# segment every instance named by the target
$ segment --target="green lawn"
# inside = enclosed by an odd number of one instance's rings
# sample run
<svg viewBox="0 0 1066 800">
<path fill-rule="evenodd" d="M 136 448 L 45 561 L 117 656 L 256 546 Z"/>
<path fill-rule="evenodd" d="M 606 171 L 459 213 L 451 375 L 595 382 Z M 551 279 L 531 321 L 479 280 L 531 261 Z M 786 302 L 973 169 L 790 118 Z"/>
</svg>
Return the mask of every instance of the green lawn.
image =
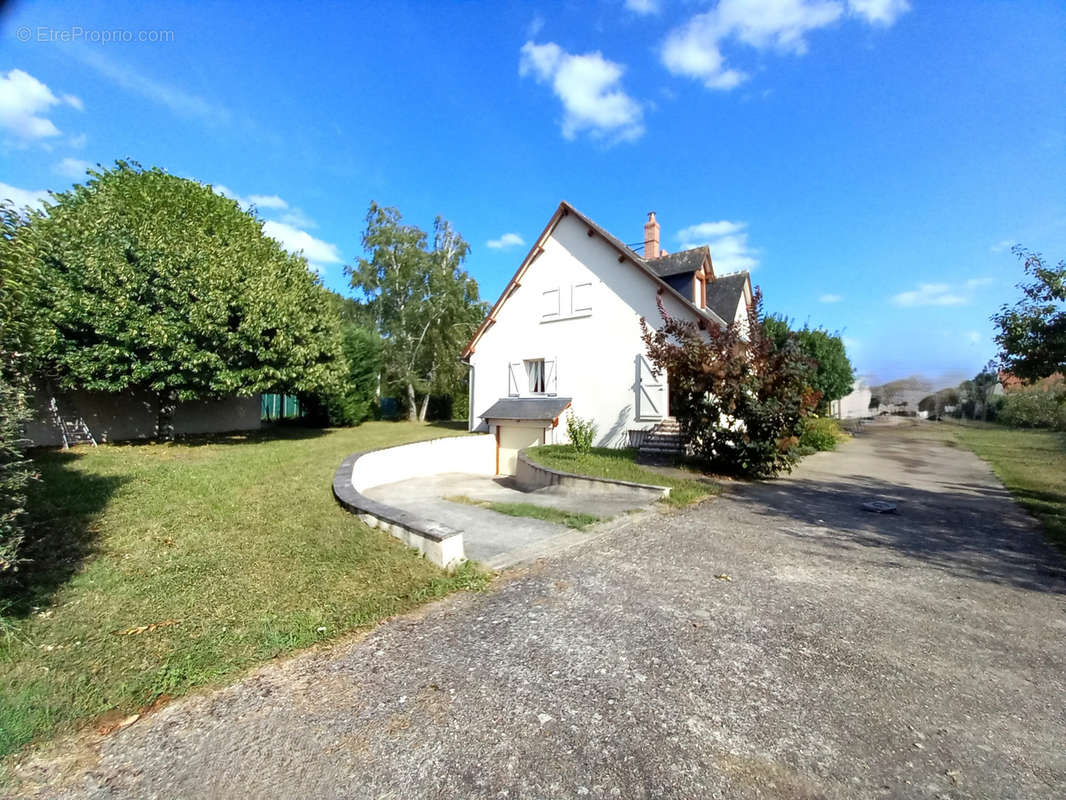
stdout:
<svg viewBox="0 0 1066 800">
<path fill-rule="evenodd" d="M 231 677 L 242 669 L 290 651 L 339 636 L 457 589 L 482 587 L 488 576 L 468 565 L 452 576 L 413 554 L 388 534 L 369 529 L 339 507 L 331 493 L 332 474 L 343 458 L 354 451 L 459 433 L 455 426 L 374 422 L 356 428 L 327 431 L 289 429 L 169 445 L 117 445 L 42 454 L 37 460 L 42 479 L 36 487 L 31 508 L 38 523 L 26 554 L 35 560 L 22 570 L 22 586 L 8 593 L 0 622 L 0 754 L 107 712 L 133 713 L 164 695 L 172 696 Z"/>
<path fill-rule="evenodd" d="M 602 518 L 591 514 L 569 511 L 527 503 L 514 503 L 479 500 L 465 496 L 459 495 L 443 498 L 449 501 L 484 508 L 507 516 L 534 518 L 578 529 L 583 529 L 602 520 Z"/>
<path fill-rule="evenodd" d="M 663 502 L 676 506 L 684 506 L 720 491 L 720 487 L 712 482 L 693 478 L 683 478 L 665 474 L 636 463 L 636 451 L 632 449 L 592 448 L 589 453 L 580 454 L 570 445 L 548 445 L 528 449 L 526 454 L 530 459 L 552 469 L 576 474 L 671 487 L 671 493 Z"/>
<path fill-rule="evenodd" d="M 956 441 L 971 450 L 988 463 L 1013 496 L 1028 510 L 1043 523 L 1048 540 L 1066 556 L 1066 434 L 1045 430 L 1009 428 L 993 424 L 945 422 L 942 429 L 950 432 Z"/>
</svg>

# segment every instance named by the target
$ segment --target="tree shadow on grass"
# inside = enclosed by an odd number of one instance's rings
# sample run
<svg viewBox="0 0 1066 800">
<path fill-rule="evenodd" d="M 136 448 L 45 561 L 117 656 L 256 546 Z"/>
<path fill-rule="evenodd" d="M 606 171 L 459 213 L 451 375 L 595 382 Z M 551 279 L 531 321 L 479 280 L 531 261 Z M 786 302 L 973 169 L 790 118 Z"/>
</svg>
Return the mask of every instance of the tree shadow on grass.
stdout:
<svg viewBox="0 0 1066 800">
<path fill-rule="evenodd" d="M 773 532 L 808 541 L 822 553 L 851 561 L 864 549 L 906 556 L 958 577 L 1011 585 L 1028 590 L 1066 594 L 1066 560 L 1043 539 L 1039 526 L 1013 502 L 1007 490 L 978 484 L 941 483 L 927 489 L 887 482 L 867 476 L 854 475 L 832 480 L 793 479 L 749 484 L 738 489 L 741 494 L 759 502 L 754 510 L 768 518 Z M 896 513 L 873 513 L 862 508 L 863 502 L 876 499 L 896 503 Z"/>
<path fill-rule="evenodd" d="M 56 591 L 69 581 L 96 549 L 97 533 L 93 525 L 94 516 L 103 509 L 114 494 L 128 479 L 124 477 L 88 474 L 73 468 L 80 455 L 72 452 L 41 451 L 33 460 L 41 478 L 31 486 L 28 502 L 29 520 L 20 556 L 25 559 L 17 571 L 0 581 L 0 599 L 6 615 L 25 617 L 36 607 L 47 605 Z"/>
</svg>

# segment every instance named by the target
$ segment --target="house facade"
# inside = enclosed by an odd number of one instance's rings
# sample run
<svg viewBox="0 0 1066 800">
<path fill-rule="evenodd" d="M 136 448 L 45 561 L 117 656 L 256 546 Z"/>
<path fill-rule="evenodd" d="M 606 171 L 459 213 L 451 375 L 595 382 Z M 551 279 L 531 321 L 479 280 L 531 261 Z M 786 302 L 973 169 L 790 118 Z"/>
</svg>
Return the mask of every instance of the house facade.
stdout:
<svg viewBox="0 0 1066 800">
<path fill-rule="evenodd" d="M 838 419 L 850 419 L 863 418 L 872 416 L 870 405 L 872 398 L 872 391 L 863 378 L 857 378 L 853 383 L 852 391 L 844 397 L 830 402 L 830 415 Z"/>
<path fill-rule="evenodd" d="M 597 423 L 596 446 L 627 447 L 634 433 L 651 429 L 669 416 L 668 375 L 656 374 L 648 360 L 641 336 L 641 317 L 652 327 L 660 326 L 659 302 L 670 316 L 692 321 L 702 328 L 737 321 L 746 324 L 752 294 L 748 274 L 716 278 L 707 247 L 671 254 L 660 251 L 660 227 L 653 213 L 645 226 L 643 254 L 639 254 L 565 202 L 561 204 L 461 356 L 470 370 L 470 430 L 496 434 L 499 474 L 513 474 L 518 451 L 528 446 L 566 442 L 565 414 L 570 413 Z"/>
</svg>

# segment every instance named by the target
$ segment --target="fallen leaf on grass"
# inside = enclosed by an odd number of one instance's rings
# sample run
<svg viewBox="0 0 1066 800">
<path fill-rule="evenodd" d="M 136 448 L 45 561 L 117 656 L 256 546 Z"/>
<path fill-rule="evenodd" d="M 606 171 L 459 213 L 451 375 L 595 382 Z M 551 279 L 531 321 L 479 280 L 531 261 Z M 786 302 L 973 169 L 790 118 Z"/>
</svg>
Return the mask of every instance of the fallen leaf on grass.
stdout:
<svg viewBox="0 0 1066 800">
<path fill-rule="evenodd" d="M 167 627 L 178 624 L 179 620 L 173 619 L 169 619 L 164 621 L 112 632 L 116 635 L 128 636 L 133 635 L 137 635 L 148 632 L 152 632 L 161 628 Z"/>
<path fill-rule="evenodd" d="M 134 723 L 140 718 L 140 714 L 135 714 L 124 716 L 119 711 L 112 711 L 101 716 L 97 721 L 98 723 L 96 729 L 99 734 L 106 735 L 122 729 Z"/>
<path fill-rule="evenodd" d="M 715 578 L 720 580 L 731 581 L 733 580 L 731 576 L 725 573 L 722 573 L 714 576 Z"/>
</svg>

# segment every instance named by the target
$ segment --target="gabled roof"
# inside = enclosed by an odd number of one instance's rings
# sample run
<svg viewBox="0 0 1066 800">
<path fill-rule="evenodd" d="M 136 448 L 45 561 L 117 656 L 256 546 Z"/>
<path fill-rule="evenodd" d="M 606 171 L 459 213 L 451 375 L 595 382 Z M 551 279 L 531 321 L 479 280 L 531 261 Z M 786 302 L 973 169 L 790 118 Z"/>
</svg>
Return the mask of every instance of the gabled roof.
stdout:
<svg viewBox="0 0 1066 800">
<path fill-rule="evenodd" d="M 738 273 L 721 276 L 707 283 L 706 292 L 706 299 L 708 308 L 715 312 L 718 316 L 731 322 L 733 321 L 741 299 L 746 293 L 750 278 L 747 271 Z"/>
<path fill-rule="evenodd" d="M 619 262 L 627 261 L 648 276 L 655 282 L 660 293 L 671 295 L 682 302 L 696 317 L 724 327 L 727 323 L 715 312 L 698 308 L 687 298 L 667 283 L 637 254 L 624 243 L 564 200 L 559 206 L 490 311 L 462 352 L 461 359 L 467 359 L 472 353 L 477 342 L 494 322 L 500 310 L 513 291 L 520 286 L 522 277 L 543 250 L 545 243 L 561 220 L 571 214 L 589 228 L 591 234 L 596 233 L 619 252 Z"/>
<path fill-rule="evenodd" d="M 659 276 L 665 277 L 677 274 L 701 271 L 706 263 L 710 264 L 710 251 L 707 245 L 670 254 L 654 259 L 645 259 L 645 263 Z"/>
</svg>

